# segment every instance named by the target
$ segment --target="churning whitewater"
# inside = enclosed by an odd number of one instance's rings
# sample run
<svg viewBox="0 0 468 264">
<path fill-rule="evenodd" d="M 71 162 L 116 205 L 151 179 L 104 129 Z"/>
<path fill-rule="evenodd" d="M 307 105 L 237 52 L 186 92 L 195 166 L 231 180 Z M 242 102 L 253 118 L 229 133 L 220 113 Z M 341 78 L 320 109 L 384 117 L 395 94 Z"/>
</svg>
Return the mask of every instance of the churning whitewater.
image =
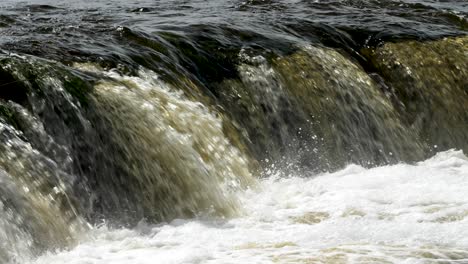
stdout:
<svg viewBox="0 0 468 264">
<path fill-rule="evenodd" d="M 272 169 L 268 178 L 260 180 L 258 187 L 239 192 L 243 212 L 240 216 L 228 219 L 216 218 L 177 219 L 170 222 L 153 225 L 142 222 L 134 229 L 112 229 L 103 224 L 92 229 L 75 249 L 68 251 L 49 253 L 31 262 L 36 264 L 67 263 L 81 264 L 128 263 L 357 263 L 468 263 L 468 196 L 468 158 L 460 151 L 448 150 L 415 165 L 401 164 L 366 169 L 357 165 L 350 165 L 338 172 L 313 175 L 284 175 Z"/>
</svg>

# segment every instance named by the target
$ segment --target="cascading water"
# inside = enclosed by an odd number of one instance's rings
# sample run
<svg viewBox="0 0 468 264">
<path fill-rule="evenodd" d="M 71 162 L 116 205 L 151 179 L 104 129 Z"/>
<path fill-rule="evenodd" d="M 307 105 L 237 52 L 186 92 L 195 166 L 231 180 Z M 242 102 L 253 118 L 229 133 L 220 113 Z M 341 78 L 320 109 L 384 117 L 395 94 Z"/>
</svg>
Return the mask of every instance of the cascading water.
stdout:
<svg viewBox="0 0 468 264">
<path fill-rule="evenodd" d="M 121 162 L 120 169 L 126 171 L 129 176 L 121 181 L 126 183 L 125 189 L 134 195 L 144 212 L 144 216 L 162 220 L 193 216 L 204 211 L 210 214 L 226 216 L 232 215 L 237 209 L 236 202 L 231 195 L 242 186 L 246 187 L 254 182 L 249 171 L 248 159 L 231 145 L 228 138 L 224 135 L 221 119 L 200 103 L 187 100 L 181 92 L 167 87 L 153 72 L 140 70 L 137 77 L 128 77 L 113 73 L 102 73 L 111 80 L 99 82 L 95 87 L 94 101 L 96 114 L 104 120 L 106 130 L 113 149 L 108 152 L 117 161 Z M 118 175 L 111 175 L 107 182 L 119 183 L 113 177 Z"/>
<path fill-rule="evenodd" d="M 468 263 L 468 132 L 468 40 L 466 36 L 468 4 L 458 1 L 379 0 L 375 1 L 244 1 L 228 0 L 208 2 L 99 0 L 92 3 L 40 0 L 21 1 L 7 0 L 0 4 L 0 203 L 0 263 L 294 263 Z"/>
</svg>

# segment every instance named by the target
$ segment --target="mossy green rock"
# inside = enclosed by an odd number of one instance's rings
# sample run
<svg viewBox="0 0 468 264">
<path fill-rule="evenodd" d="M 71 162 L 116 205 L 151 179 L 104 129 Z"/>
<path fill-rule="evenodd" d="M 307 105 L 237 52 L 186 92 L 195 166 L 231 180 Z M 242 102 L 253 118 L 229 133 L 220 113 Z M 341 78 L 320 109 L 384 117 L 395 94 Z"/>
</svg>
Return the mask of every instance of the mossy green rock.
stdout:
<svg viewBox="0 0 468 264">
<path fill-rule="evenodd" d="M 397 107 L 405 120 L 420 136 L 429 146 L 438 145 L 437 151 L 452 148 L 462 149 L 468 153 L 468 35 L 463 37 L 449 38 L 435 41 L 423 42 L 412 41 L 397 43 L 388 43 L 375 49 L 363 51 L 379 73 L 394 90 L 403 107 Z"/>
<path fill-rule="evenodd" d="M 0 58 L 0 98 L 6 101 L 10 100 L 23 105 L 30 103 L 27 98 L 33 93 L 40 95 L 50 96 L 54 89 L 58 94 L 62 88 L 68 92 L 75 101 L 85 107 L 88 102 L 88 95 L 91 91 L 92 87 L 88 81 L 76 71 L 61 64 L 41 59 L 31 56 L 1 56 Z"/>
<path fill-rule="evenodd" d="M 0 99 L 0 121 L 1 123 L 2 119 L 8 123 L 16 128 L 20 126 L 18 122 L 18 120 L 15 114 L 4 101 Z"/>
</svg>

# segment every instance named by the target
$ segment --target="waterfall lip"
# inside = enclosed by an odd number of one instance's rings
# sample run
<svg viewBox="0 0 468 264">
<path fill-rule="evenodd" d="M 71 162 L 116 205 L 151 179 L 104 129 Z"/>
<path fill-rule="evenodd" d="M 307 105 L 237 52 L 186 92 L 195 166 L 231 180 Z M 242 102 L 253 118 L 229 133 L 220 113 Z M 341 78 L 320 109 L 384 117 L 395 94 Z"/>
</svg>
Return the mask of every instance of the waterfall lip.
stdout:
<svg viewBox="0 0 468 264">
<path fill-rule="evenodd" d="M 261 47 L 279 52 L 287 52 L 289 45 L 300 42 L 314 42 L 336 47 L 350 47 L 354 49 L 367 45 L 377 45 L 381 42 L 405 39 L 431 39 L 466 34 L 466 4 L 461 2 L 443 3 L 424 3 L 420 1 L 385 1 L 357 2 L 353 1 L 325 2 L 296 1 L 292 4 L 285 0 L 271 1 L 246 1 L 234 5 L 228 1 L 220 1 L 207 4 L 196 1 L 188 5 L 175 5 L 173 1 L 155 3 L 146 0 L 138 4 L 120 0 L 116 1 L 106 0 L 98 2 L 76 3 L 69 0 L 61 0 L 57 1 L 45 0 L 43 5 L 30 5 L 11 0 L 6 0 L 0 7 L 5 14 L 0 19 L 0 31 L 3 37 L 0 43 L 0 48 L 14 52 L 34 54 L 59 61 L 69 61 L 71 56 L 83 61 L 105 59 L 110 63 L 115 63 L 115 55 L 130 61 L 139 55 L 142 50 L 153 55 L 158 54 L 153 49 L 162 43 L 157 43 L 146 46 L 153 40 L 160 38 L 163 43 L 179 44 L 196 46 L 205 41 L 207 46 L 201 49 L 209 54 L 216 51 L 211 45 L 217 42 L 226 47 L 231 46 L 239 49 L 244 45 L 252 47 Z M 115 28 L 127 28 L 138 35 L 151 37 L 133 43 L 124 35 L 119 37 L 121 32 L 116 32 Z M 173 55 L 179 51 L 173 47 L 167 47 Z M 171 39 L 175 35 L 179 35 L 178 39 Z M 15 16 L 12 22 L 9 18 Z"/>
</svg>

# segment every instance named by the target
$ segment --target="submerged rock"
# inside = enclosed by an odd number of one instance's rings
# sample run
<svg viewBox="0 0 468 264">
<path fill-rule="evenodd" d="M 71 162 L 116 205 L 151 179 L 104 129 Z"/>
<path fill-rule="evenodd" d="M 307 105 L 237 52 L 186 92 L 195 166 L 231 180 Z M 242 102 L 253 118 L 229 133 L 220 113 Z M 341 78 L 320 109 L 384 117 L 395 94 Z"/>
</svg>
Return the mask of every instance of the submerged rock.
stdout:
<svg viewBox="0 0 468 264">
<path fill-rule="evenodd" d="M 436 146 L 434 150 L 439 151 L 451 148 L 460 148 L 467 152 L 468 146 L 468 35 L 463 37 L 447 38 L 441 40 L 424 42 L 411 41 L 396 43 L 387 43 L 380 47 L 363 51 L 377 71 L 394 90 L 398 99 L 403 105 L 397 107 L 401 115 L 413 130 L 417 132 L 422 140 L 431 147 Z"/>
</svg>

